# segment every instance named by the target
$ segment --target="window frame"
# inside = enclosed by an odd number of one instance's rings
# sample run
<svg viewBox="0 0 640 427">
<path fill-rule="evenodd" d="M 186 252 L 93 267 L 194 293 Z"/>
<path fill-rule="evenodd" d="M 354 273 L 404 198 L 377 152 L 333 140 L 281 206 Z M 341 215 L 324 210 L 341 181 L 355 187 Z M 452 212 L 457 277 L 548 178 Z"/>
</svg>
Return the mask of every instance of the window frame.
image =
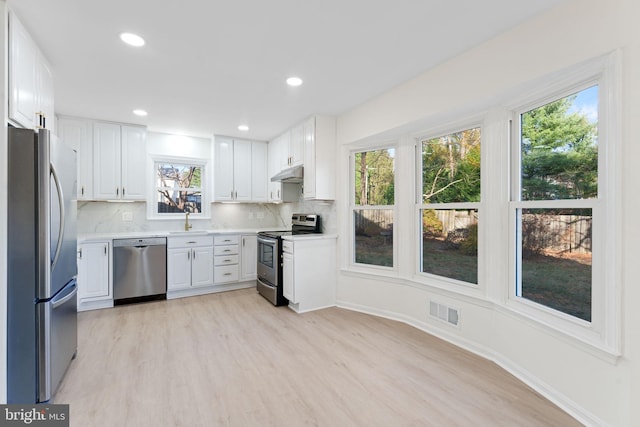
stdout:
<svg viewBox="0 0 640 427">
<path fill-rule="evenodd" d="M 506 307 L 555 330 L 561 331 L 579 340 L 612 354 L 620 354 L 620 316 L 619 263 L 619 226 L 616 208 L 619 202 L 616 195 L 620 187 L 620 162 L 616 148 L 616 137 L 618 126 L 620 92 L 618 70 L 619 57 L 614 53 L 567 70 L 535 85 L 530 92 L 510 106 L 509 161 L 508 233 L 509 237 L 509 284 L 506 297 Z M 598 198 L 588 199 L 537 200 L 521 201 L 521 163 L 520 118 L 522 114 L 585 89 L 598 84 Z M 592 208 L 592 245 L 591 318 L 590 322 L 525 298 L 518 295 L 522 248 L 519 242 L 519 212 L 527 208 Z"/>
<path fill-rule="evenodd" d="M 476 292 L 483 289 L 484 267 L 484 231 L 485 226 L 482 222 L 486 175 L 485 147 L 483 143 L 485 132 L 483 116 L 476 116 L 444 126 L 436 127 L 429 131 L 420 133 L 413 136 L 415 143 L 415 197 L 416 201 L 414 211 L 416 228 L 417 250 L 415 273 L 418 280 L 448 290 L 458 291 L 463 293 Z M 423 199 L 422 141 L 428 140 L 476 128 L 480 129 L 480 202 L 461 202 L 424 204 Z M 458 279 L 422 271 L 423 264 L 422 213 L 426 209 L 462 209 L 477 210 L 478 217 L 477 283 L 466 282 Z"/>
<path fill-rule="evenodd" d="M 210 205 L 208 192 L 209 190 L 209 170 L 210 162 L 206 159 L 186 157 L 168 156 L 150 156 L 151 169 L 150 180 L 151 178 L 150 192 L 147 198 L 147 215 L 148 219 L 172 220 L 184 218 L 185 213 L 161 213 L 157 211 L 157 192 L 158 188 L 156 175 L 157 171 L 157 165 L 161 163 L 171 163 L 183 165 L 197 166 L 201 168 L 201 185 L 199 188 L 201 195 L 201 213 L 189 213 L 189 219 L 210 219 Z"/>
<path fill-rule="evenodd" d="M 349 246 L 350 256 L 349 267 L 354 270 L 364 270 L 375 271 L 384 274 L 397 273 L 399 268 L 398 257 L 398 235 L 396 221 L 398 217 L 397 200 L 398 199 L 397 180 L 396 158 L 394 157 L 394 205 L 356 205 L 355 200 L 355 156 L 359 153 L 393 149 L 397 154 L 398 148 L 398 142 L 391 143 L 382 144 L 366 147 L 353 148 L 349 154 L 349 169 L 350 173 L 349 186 L 349 206 L 350 218 L 349 222 L 350 242 Z M 360 263 L 356 262 L 355 220 L 355 212 L 364 210 L 392 210 L 393 214 L 393 219 L 394 231 L 392 235 L 392 256 L 393 258 L 391 267 L 372 264 Z"/>
</svg>

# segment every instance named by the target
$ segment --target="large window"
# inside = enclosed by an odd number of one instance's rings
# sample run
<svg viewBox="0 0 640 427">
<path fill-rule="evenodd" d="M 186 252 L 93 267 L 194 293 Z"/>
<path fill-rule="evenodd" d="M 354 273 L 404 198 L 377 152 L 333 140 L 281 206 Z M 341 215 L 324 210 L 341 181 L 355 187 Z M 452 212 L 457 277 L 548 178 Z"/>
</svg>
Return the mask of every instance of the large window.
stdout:
<svg viewBox="0 0 640 427">
<path fill-rule="evenodd" d="M 420 144 L 421 156 L 421 202 L 419 206 L 421 222 L 421 272 L 435 275 L 462 282 L 474 284 L 478 284 L 478 211 L 480 199 L 480 154 L 481 128 L 472 128 L 437 137 L 422 139 Z"/>
<path fill-rule="evenodd" d="M 188 163 L 183 160 L 178 162 L 168 161 L 158 161 L 154 162 L 155 186 L 155 194 L 154 201 L 157 216 L 171 214 L 182 214 L 188 212 L 191 214 L 202 214 L 207 204 L 203 205 L 203 179 L 204 165 L 191 162 Z"/>
<path fill-rule="evenodd" d="M 354 153 L 353 159 L 354 185 L 352 197 L 353 226 L 354 240 L 354 263 L 388 267 L 394 267 L 393 229 L 394 221 L 395 188 L 394 149 L 388 148 L 371 151 L 360 152 Z"/>
<path fill-rule="evenodd" d="M 600 243 L 594 240 L 594 229 L 600 225 L 595 220 L 599 199 L 598 176 L 598 85 L 592 85 L 521 111 L 518 115 L 515 141 L 518 145 L 514 151 L 512 198 L 516 231 L 515 296 L 519 298 L 588 322 L 592 320 L 593 261 L 592 246 Z"/>
</svg>

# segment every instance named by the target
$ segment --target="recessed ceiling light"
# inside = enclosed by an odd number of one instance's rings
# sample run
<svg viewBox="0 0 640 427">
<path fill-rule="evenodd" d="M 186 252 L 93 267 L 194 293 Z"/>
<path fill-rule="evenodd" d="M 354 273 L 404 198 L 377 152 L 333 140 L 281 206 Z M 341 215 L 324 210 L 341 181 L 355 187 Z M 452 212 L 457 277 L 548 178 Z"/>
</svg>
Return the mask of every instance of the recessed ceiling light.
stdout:
<svg viewBox="0 0 640 427">
<path fill-rule="evenodd" d="M 140 109 L 137 109 L 133 110 L 133 113 L 138 116 L 146 116 L 148 115 L 147 111 Z"/>
<path fill-rule="evenodd" d="M 121 40 L 126 43 L 132 46 L 139 47 L 144 46 L 145 42 L 145 40 L 141 37 L 135 34 L 131 33 L 121 33 L 120 36 Z"/>
<path fill-rule="evenodd" d="M 246 125 L 239 125 L 238 128 L 238 130 L 243 131 L 248 131 L 249 129 L 250 128 Z"/>
<path fill-rule="evenodd" d="M 298 77 L 289 77 L 286 81 L 288 85 L 293 86 L 299 86 L 304 82 Z"/>
</svg>

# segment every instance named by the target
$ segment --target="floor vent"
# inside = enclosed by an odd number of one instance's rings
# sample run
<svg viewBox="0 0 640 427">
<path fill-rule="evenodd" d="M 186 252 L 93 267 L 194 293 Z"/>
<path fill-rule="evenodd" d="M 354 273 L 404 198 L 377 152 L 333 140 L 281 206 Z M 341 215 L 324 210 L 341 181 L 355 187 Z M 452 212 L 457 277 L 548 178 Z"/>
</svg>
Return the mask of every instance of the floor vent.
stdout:
<svg viewBox="0 0 640 427">
<path fill-rule="evenodd" d="M 458 326 L 459 322 L 459 309 L 450 307 L 430 300 L 430 307 L 429 311 L 431 316 L 437 319 L 455 326 Z"/>
</svg>

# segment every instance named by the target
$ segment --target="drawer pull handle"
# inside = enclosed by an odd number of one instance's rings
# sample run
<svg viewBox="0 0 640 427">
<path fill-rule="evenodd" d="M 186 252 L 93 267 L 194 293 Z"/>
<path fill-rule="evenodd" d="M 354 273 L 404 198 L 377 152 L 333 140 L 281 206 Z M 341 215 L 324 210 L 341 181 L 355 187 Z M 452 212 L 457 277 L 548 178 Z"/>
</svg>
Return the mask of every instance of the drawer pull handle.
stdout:
<svg viewBox="0 0 640 427">
<path fill-rule="evenodd" d="M 226 273 L 223 275 L 228 276 L 229 276 L 233 273 Z"/>
<path fill-rule="evenodd" d="M 186 244 L 195 244 L 198 242 L 194 241 L 190 241 L 186 242 Z"/>
</svg>

